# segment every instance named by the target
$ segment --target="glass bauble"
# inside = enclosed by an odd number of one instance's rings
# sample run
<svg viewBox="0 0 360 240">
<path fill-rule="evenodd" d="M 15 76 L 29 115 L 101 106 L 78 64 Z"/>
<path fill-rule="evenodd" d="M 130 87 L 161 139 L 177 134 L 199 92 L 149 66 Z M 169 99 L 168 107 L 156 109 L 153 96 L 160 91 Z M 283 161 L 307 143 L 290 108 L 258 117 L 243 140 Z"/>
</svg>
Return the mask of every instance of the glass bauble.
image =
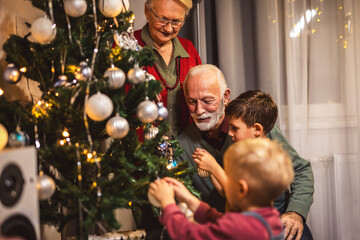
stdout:
<svg viewBox="0 0 360 240">
<path fill-rule="evenodd" d="M 102 121 L 109 117 L 112 114 L 113 110 L 113 104 L 110 98 L 106 95 L 99 92 L 97 92 L 97 93 L 93 95 L 86 101 L 85 106 L 85 111 L 88 117 L 95 121 Z"/>
<path fill-rule="evenodd" d="M 120 116 L 116 115 L 108 120 L 106 124 L 106 131 L 109 136 L 114 138 L 116 139 L 120 139 L 126 136 L 129 131 L 129 126 L 128 121 L 124 118 Z"/>
<path fill-rule="evenodd" d="M 147 97 L 145 100 L 138 105 L 137 110 L 137 116 L 140 121 L 144 123 L 148 123 L 152 122 L 156 120 L 158 116 L 158 108 L 156 104 L 152 101 L 149 101 Z"/>
<path fill-rule="evenodd" d="M 104 74 L 103 77 L 108 79 L 107 84 L 108 82 L 108 87 L 113 90 L 121 88 L 124 85 L 126 77 L 124 72 L 120 69 L 116 67 L 112 66 L 112 67 L 107 69 Z"/>
<path fill-rule="evenodd" d="M 20 71 L 16 68 L 14 64 L 10 63 L 11 64 L 8 64 L 6 69 L 5 70 L 3 74 L 4 78 L 5 81 L 12 84 L 15 84 L 21 80 L 21 76 Z"/>
<path fill-rule="evenodd" d="M 141 83 L 145 81 L 146 77 L 145 73 L 142 68 L 137 67 L 133 67 L 135 68 L 130 69 L 127 74 L 127 78 L 130 83 L 134 85 Z"/>
<path fill-rule="evenodd" d="M 40 173 L 37 179 L 37 186 L 39 198 L 41 200 L 45 200 L 52 196 L 55 191 L 55 183 L 53 179 L 47 175 L 46 175 L 41 172 Z"/>
<path fill-rule="evenodd" d="M 16 148 L 17 147 L 23 147 L 29 145 L 30 141 L 29 136 L 28 134 L 20 130 L 19 126 L 14 132 L 10 133 L 9 138 L 9 146 L 12 147 Z"/>
<path fill-rule="evenodd" d="M 68 14 L 70 16 L 75 18 L 84 15 L 87 9 L 87 4 L 86 0 L 64 0 L 64 9 L 67 15 Z"/>
<path fill-rule="evenodd" d="M 31 26 L 31 35 L 37 43 L 45 44 L 50 42 L 55 38 L 56 34 L 56 29 L 55 25 L 51 20 L 46 17 L 42 17 L 44 18 L 39 18 L 34 21 Z"/>
</svg>

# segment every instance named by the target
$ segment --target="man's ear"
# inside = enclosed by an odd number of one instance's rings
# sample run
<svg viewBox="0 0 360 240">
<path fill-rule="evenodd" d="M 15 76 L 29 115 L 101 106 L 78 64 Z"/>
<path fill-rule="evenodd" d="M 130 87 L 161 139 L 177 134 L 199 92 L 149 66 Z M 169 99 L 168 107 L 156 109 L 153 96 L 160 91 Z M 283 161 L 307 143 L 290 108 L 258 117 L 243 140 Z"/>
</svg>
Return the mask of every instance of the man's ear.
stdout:
<svg viewBox="0 0 360 240">
<path fill-rule="evenodd" d="M 249 190 L 248 187 L 248 183 L 243 179 L 239 179 L 238 182 L 238 190 L 239 188 L 238 194 L 239 198 L 243 198 L 247 195 Z"/>
<path fill-rule="evenodd" d="M 146 20 L 149 21 L 150 13 L 149 7 L 145 4 L 144 12 L 146 17 Z"/>
<path fill-rule="evenodd" d="M 263 136 L 264 132 L 264 127 L 259 123 L 255 123 L 253 127 L 254 131 L 254 135 L 256 138 L 262 136 Z"/>
<path fill-rule="evenodd" d="M 227 88 L 224 93 L 224 103 L 226 107 L 229 103 L 230 101 L 230 90 L 231 89 Z"/>
</svg>

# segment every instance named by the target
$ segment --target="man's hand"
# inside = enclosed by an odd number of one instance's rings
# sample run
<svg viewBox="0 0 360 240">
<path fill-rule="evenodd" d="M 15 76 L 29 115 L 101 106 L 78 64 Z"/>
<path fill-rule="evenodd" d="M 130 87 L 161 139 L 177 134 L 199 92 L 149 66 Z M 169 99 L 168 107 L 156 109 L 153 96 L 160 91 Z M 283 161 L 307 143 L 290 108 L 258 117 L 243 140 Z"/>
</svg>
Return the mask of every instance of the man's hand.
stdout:
<svg viewBox="0 0 360 240">
<path fill-rule="evenodd" d="M 303 232 L 304 227 L 303 222 L 302 216 L 294 212 L 287 212 L 280 216 L 282 223 L 284 227 L 284 236 L 286 240 L 292 240 L 296 235 L 296 240 L 300 240 L 301 237 Z"/>
</svg>

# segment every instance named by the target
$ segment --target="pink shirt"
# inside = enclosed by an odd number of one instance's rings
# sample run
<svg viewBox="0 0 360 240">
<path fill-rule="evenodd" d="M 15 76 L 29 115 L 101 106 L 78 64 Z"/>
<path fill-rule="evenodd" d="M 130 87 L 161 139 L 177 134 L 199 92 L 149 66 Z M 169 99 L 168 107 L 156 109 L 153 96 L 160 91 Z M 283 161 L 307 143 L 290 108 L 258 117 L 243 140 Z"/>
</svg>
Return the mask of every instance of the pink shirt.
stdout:
<svg viewBox="0 0 360 240">
<path fill-rule="evenodd" d="M 214 208 L 210 208 L 206 203 L 201 202 L 194 215 L 194 218 L 198 223 L 188 221 L 176 204 L 171 204 L 164 209 L 163 214 L 159 219 L 162 224 L 166 226 L 169 236 L 174 240 L 181 239 L 181 240 L 185 239 L 189 240 L 194 239 L 224 239 L 228 240 L 233 239 L 242 240 L 246 239 L 250 240 L 265 239 L 269 239 L 269 235 L 265 226 L 258 220 L 254 217 L 244 215 L 240 212 L 231 212 L 224 214 L 217 212 Z M 254 211 L 263 216 L 263 217 L 270 226 L 273 235 L 277 235 L 281 233 L 283 229 L 279 216 L 279 212 L 275 209 L 270 207 L 266 207 Z"/>
</svg>

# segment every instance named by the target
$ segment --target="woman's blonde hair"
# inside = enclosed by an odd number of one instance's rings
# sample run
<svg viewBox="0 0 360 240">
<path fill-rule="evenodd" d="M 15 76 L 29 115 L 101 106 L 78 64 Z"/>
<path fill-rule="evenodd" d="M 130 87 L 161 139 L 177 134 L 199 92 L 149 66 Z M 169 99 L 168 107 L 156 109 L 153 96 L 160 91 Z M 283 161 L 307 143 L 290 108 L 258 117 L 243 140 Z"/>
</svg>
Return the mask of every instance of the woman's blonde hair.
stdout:
<svg viewBox="0 0 360 240">
<path fill-rule="evenodd" d="M 185 7 L 186 13 L 187 16 L 193 5 L 192 0 L 174 0 L 178 2 Z M 145 5 L 146 5 L 151 8 L 151 5 L 154 0 L 146 0 Z"/>
</svg>

